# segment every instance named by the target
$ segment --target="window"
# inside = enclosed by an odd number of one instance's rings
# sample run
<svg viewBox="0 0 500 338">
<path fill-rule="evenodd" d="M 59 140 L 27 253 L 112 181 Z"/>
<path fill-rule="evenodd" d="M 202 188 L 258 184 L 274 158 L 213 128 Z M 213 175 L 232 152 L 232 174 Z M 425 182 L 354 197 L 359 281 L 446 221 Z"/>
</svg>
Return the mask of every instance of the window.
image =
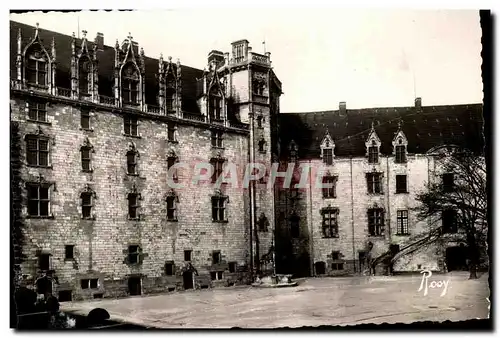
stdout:
<svg viewBox="0 0 500 338">
<path fill-rule="evenodd" d="M 322 227 L 323 237 L 325 238 L 329 238 L 338 237 L 338 209 L 331 208 L 327 208 L 322 210 Z"/>
<path fill-rule="evenodd" d="M 265 83 L 262 81 L 254 80 L 253 83 L 253 93 L 259 95 L 264 95 L 264 93 Z"/>
<path fill-rule="evenodd" d="M 405 163 L 406 161 L 406 147 L 403 145 L 397 145 L 395 148 L 396 157 L 395 160 L 396 163 Z"/>
<path fill-rule="evenodd" d="M 259 140 L 258 145 L 258 151 L 262 153 L 265 153 L 265 149 L 266 141 L 264 139 L 260 139 L 262 140 Z"/>
<path fill-rule="evenodd" d="M 396 175 L 396 193 L 407 193 L 407 175 Z"/>
<path fill-rule="evenodd" d="M 211 273 L 210 271 L 211 279 L 212 280 L 222 280 L 223 278 L 223 271 L 212 271 Z"/>
<path fill-rule="evenodd" d="M 29 55 L 26 61 L 26 80 L 29 84 L 33 84 L 41 86 L 47 86 L 47 73 L 48 67 L 43 50 L 37 45 L 29 51 Z"/>
<path fill-rule="evenodd" d="M 223 146 L 223 142 L 222 144 L 223 137 L 222 139 L 223 133 L 220 131 L 212 131 L 211 136 L 211 143 L 212 147 L 217 147 L 222 148 Z"/>
<path fill-rule="evenodd" d="M 65 245 L 65 259 L 71 260 L 74 259 L 74 245 Z"/>
<path fill-rule="evenodd" d="M 456 211 L 452 209 L 447 209 L 442 212 L 442 223 L 443 233 L 457 233 L 457 232 Z"/>
<path fill-rule="evenodd" d="M 27 144 L 27 161 L 28 165 L 39 166 L 45 167 L 49 166 L 49 140 L 44 138 L 40 138 L 35 136 L 27 136 L 26 140 Z"/>
<path fill-rule="evenodd" d="M 339 260 L 340 258 L 340 252 L 338 251 L 332 251 L 332 260 Z"/>
<path fill-rule="evenodd" d="M 222 175 L 223 171 L 224 162 L 226 162 L 222 159 L 211 159 L 211 161 L 210 162 L 213 167 L 212 179 L 212 183 L 215 183 L 220 176 Z"/>
<path fill-rule="evenodd" d="M 342 262 L 334 262 L 336 263 L 332 263 L 331 268 L 335 271 L 344 270 L 344 263 Z"/>
<path fill-rule="evenodd" d="M 177 169 L 172 167 L 175 165 L 177 161 L 177 157 L 173 156 L 169 156 L 167 159 L 167 168 L 168 172 L 166 173 L 170 176 L 168 176 L 172 181 L 177 183 L 178 181 Z"/>
<path fill-rule="evenodd" d="M 369 157 L 368 162 L 371 163 L 378 163 L 378 158 L 379 154 L 377 145 L 373 145 L 368 148 L 368 153 Z"/>
<path fill-rule="evenodd" d="M 333 149 L 329 148 L 325 149 L 323 149 L 323 163 L 324 163 L 328 165 L 332 165 L 333 163 Z"/>
<path fill-rule="evenodd" d="M 210 119 L 213 120 L 221 120 L 222 104 L 222 100 L 219 93 L 218 92 L 217 88 L 214 87 L 210 94 L 209 99 L 209 111 Z"/>
<path fill-rule="evenodd" d="M 300 235 L 300 218 L 298 215 L 294 214 L 290 217 L 290 234 L 292 238 L 298 238 Z"/>
<path fill-rule="evenodd" d="M 136 152 L 132 151 L 128 151 L 130 152 L 127 152 L 127 173 L 130 175 L 137 175 L 137 162 L 136 160 L 137 156 Z"/>
<path fill-rule="evenodd" d="M 47 106 L 46 102 L 34 101 L 28 103 L 28 116 L 29 120 L 41 122 L 47 122 Z"/>
<path fill-rule="evenodd" d="M 81 279 L 81 288 L 84 289 L 98 289 L 98 279 L 96 278 L 92 278 L 94 279 Z"/>
<path fill-rule="evenodd" d="M 213 196 L 212 199 L 212 221 L 217 222 L 226 221 L 226 215 L 225 211 L 226 205 L 226 197 L 218 196 Z"/>
<path fill-rule="evenodd" d="M 322 190 L 323 194 L 323 198 L 336 198 L 336 177 L 332 176 L 325 176 L 321 179 L 324 185 L 328 184 L 332 186 L 328 187 L 323 187 Z"/>
<path fill-rule="evenodd" d="M 384 219 L 383 210 L 379 208 L 368 209 L 368 221 L 369 235 L 372 236 L 383 236 L 384 234 Z"/>
<path fill-rule="evenodd" d="M 90 113 L 88 110 L 84 109 L 82 109 L 81 112 L 81 128 L 86 130 L 90 130 Z"/>
<path fill-rule="evenodd" d="M 128 248 L 128 262 L 131 264 L 135 264 L 139 263 L 139 261 L 140 247 L 137 245 L 130 245 Z"/>
<path fill-rule="evenodd" d="M 382 174 L 380 173 L 368 173 L 366 174 L 367 180 L 368 193 L 373 194 L 382 194 L 382 181 L 381 183 Z"/>
<path fill-rule="evenodd" d="M 45 217 L 49 216 L 50 202 L 50 194 L 48 186 L 36 185 L 31 185 L 31 184 L 27 186 L 28 200 L 28 212 L 29 216 L 40 217 Z"/>
<path fill-rule="evenodd" d="M 169 124 L 167 128 L 167 137 L 168 141 L 172 142 L 176 142 L 176 140 L 175 133 L 176 129 L 175 125 Z"/>
<path fill-rule="evenodd" d="M 184 250 L 184 261 L 189 262 L 191 261 L 192 254 L 192 250 Z"/>
<path fill-rule="evenodd" d="M 442 175 L 442 182 L 443 192 L 453 192 L 454 188 L 454 174 L 452 173 L 446 173 Z"/>
<path fill-rule="evenodd" d="M 258 117 L 257 115 L 257 126 L 258 128 L 262 128 L 263 116 L 259 115 Z"/>
<path fill-rule="evenodd" d="M 86 57 L 82 57 L 79 61 L 79 93 L 82 94 L 89 94 L 90 91 L 89 86 L 90 88 L 91 78 L 91 70 L 92 72 L 91 64 L 90 60 Z"/>
<path fill-rule="evenodd" d="M 172 261 L 168 261 L 170 262 L 166 262 L 165 267 L 165 274 L 168 276 L 173 276 L 174 274 L 174 262 Z"/>
<path fill-rule="evenodd" d="M 168 196 L 167 199 L 167 220 L 170 221 L 175 221 L 177 220 L 176 205 L 176 197 L 174 196 Z"/>
<path fill-rule="evenodd" d="M 122 98 L 124 103 L 129 104 L 138 104 L 139 88 L 139 76 L 138 71 L 133 64 L 129 64 L 124 70 L 122 74 Z"/>
<path fill-rule="evenodd" d="M 408 211 L 406 210 L 398 210 L 397 213 L 397 234 L 400 235 L 409 235 L 408 218 Z"/>
<path fill-rule="evenodd" d="M 222 261 L 221 252 L 219 251 L 213 251 L 212 254 L 212 264 L 220 264 Z"/>
<path fill-rule="evenodd" d="M 92 200 L 92 193 L 88 192 L 85 192 L 81 194 L 82 212 L 82 218 L 85 219 L 91 219 L 92 217 L 92 207 L 93 209 Z"/>
<path fill-rule="evenodd" d="M 92 171 L 91 166 L 91 149 L 86 147 L 85 147 L 81 149 L 81 156 L 82 170 L 86 172 L 88 172 Z"/>
<path fill-rule="evenodd" d="M 139 215 L 138 212 L 139 207 L 138 200 L 139 198 L 138 194 L 133 193 L 129 193 L 128 196 L 128 211 L 129 219 L 139 219 Z"/>
<path fill-rule="evenodd" d="M 136 117 L 124 117 L 124 134 L 130 136 L 138 136 L 138 121 Z"/>
<path fill-rule="evenodd" d="M 167 113 L 172 113 L 174 110 L 174 105 L 175 85 L 175 78 L 171 75 L 173 74 L 169 73 L 166 80 L 166 92 L 165 96 L 166 100 L 166 109 Z"/>
<path fill-rule="evenodd" d="M 236 268 L 237 264 L 236 262 L 229 262 L 228 267 L 230 273 L 232 273 L 236 272 Z"/>
<path fill-rule="evenodd" d="M 50 270 L 50 254 L 43 253 L 38 256 L 38 264 L 39 270 L 45 271 Z"/>
</svg>

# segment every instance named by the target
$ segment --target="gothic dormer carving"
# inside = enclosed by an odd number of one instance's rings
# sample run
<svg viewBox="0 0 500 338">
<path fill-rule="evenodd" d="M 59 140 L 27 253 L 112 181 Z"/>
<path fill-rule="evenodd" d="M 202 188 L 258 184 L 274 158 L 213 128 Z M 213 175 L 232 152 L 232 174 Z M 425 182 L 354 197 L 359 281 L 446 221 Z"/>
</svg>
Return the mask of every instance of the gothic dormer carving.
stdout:
<svg viewBox="0 0 500 338">
<path fill-rule="evenodd" d="M 393 148 L 393 155 L 395 155 L 395 161 L 398 163 L 405 163 L 406 161 L 407 150 L 408 142 L 406 137 L 403 131 L 402 130 L 402 124 L 401 119 L 398 123 L 398 129 L 396 132 L 392 142 Z"/>
<path fill-rule="evenodd" d="M 325 135 L 320 145 L 321 155 L 320 155 L 323 160 L 324 163 L 329 165 L 333 164 L 335 144 L 327 129 L 325 133 Z"/>
<path fill-rule="evenodd" d="M 210 122 L 222 122 L 226 121 L 226 100 L 224 90 L 224 81 L 220 78 L 218 73 L 216 67 L 213 67 L 210 72 L 204 78 L 207 84 L 207 89 L 206 93 L 207 99 L 207 106 L 208 118 Z"/>
<path fill-rule="evenodd" d="M 115 49 L 115 98 L 118 102 L 120 106 L 131 106 L 137 108 L 144 109 L 145 86 L 144 75 L 145 77 L 144 52 L 142 48 L 139 52 L 137 43 L 133 41 L 133 38 L 129 32 L 129 36 L 123 42 L 121 47 L 116 40 Z"/>
<path fill-rule="evenodd" d="M 366 142 L 365 144 L 366 148 L 366 155 L 368 158 L 368 162 L 371 163 L 378 163 L 379 161 L 379 157 L 381 142 L 380 138 L 378 136 L 374 127 L 374 122 L 372 121 L 371 129 Z"/>
<path fill-rule="evenodd" d="M 181 111 L 181 86 L 180 77 L 181 73 L 180 68 L 180 59 L 175 63 L 172 62 L 172 57 L 168 56 L 168 61 L 164 62 L 162 54 L 159 61 L 159 94 L 158 101 L 161 110 L 165 111 L 168 114 L 172 114 L 179 115 Z"/>
<path fill-rule="evenodd" d="M 87 30 L 82 30 L 82 38 L 80 46 L 76 46 L 76 40 L 74 32 L 72 36 L 71 49 L 72 53 L 71 62 L 71 76 L 72 96 L 76 99 L 82 99 L 96 102 L 98 99 L 98 86 L 97 60 L 95 46 L 94 49 L 90 49 L 87 38 Z"/>
<path fill-rule="evenodd" d="M 46 91 L 53 94 L 55 89 L 54 83 L 55 75 L 53 69 L 53 62 L 55 59 L 55 44 L 53 39 L 52 48 L 52 56 L 50 56 L 43 43 L 39 35 L 39 26 L 37 22 L 36 26 L 34 36 L 25 47 L 22 53 L 23 68 L 22 77 L 23 86 L 33 89 Z M 18 38 L 18 51 L 20 48 L 20 32 Z"/>
</svg>

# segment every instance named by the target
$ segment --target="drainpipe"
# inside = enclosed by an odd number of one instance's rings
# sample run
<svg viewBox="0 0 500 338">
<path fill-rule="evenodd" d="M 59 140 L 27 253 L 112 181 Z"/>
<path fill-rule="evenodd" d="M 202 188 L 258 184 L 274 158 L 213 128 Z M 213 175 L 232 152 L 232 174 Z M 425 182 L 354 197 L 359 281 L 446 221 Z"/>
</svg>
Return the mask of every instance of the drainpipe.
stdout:
<svg viewBox="0 0 500 338">
<path fill-rule="evenodd" d="M 354 272 L 356 272 L 356 262 L 355 245 L 355 241 L 354 220 L 354 206 L 353 185 L 353 177 L 352 158 L 352 154 L 350 157 L 350 180 L 351 200 L 351 217 L 352 237 L 352 246 L 353 254 L 354 268 Z"/>
<path fill-rule="evenodd" d="M 310 272 L 312 276 L 314 273 L 314 232 L 312 218 L 312 185 L 311 160 L 309 160 L 309 209 L 310 215 L 309 219 L 310 231 L 310 241 L 309 239 L 310 245 Z"/>
<path fill-rule="evenodd" d="M 386 157 L 387 178 L 387 206 L 388 216 L 387 218 L 389 242 L 390 244 L 392 240 L 391 237 L 391 221 L 390 202 L 390 187 L 389 183 L 390 179 L 389 162 L 389 156 Z"/>
<path fill-rule="evenodd" d="M 255 192 L 254 189 L 254 185 L 255 181 L 251 180 L 249 185 L 250 199 L 250 229 L 249 233 L 250 243 L 250 269 L 253 280 L 254 274 L 254 245 L 253 234 L 255 227 L 254 225 L 255 221 L 255 201 L 254 196 Z M 249 157 L 250 163 L 254 163 L 254 125 L 253 120 L 254 118 L 253 113 L 252 106 L 250 106 L 249 119 L 250 124 L 249 147 Z"/>
</svg>

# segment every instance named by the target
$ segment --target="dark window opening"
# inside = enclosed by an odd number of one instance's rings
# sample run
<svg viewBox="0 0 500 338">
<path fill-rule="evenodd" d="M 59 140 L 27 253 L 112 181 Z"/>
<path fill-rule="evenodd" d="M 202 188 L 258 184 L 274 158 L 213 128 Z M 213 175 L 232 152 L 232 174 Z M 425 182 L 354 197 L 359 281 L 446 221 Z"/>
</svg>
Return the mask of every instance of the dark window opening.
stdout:
<svg viewBox="0 0 500 338">
<path fill-rule="evenodd" d="M 125 117 L 124 118 L 124 134 L 130 136 L 138 136 L 138 119 L 134 117 L 127 116 Z"/>
<path fill-rule="evenodd" d="M 453 192 L 454 188 L 454 174 L 452 173 L 447 173 L 442 175 L 443 192 Z"/>
<path fill-rule="evenodd" d="M 74 245 L 65 245 L 65 259 L 74 259 Z"/>
<path fill-rule="evenodd" d="M 367 181 L 368 193 L 373 194 L 382 194 L 382 174 L 380 173 L 367 173 L 366 175 Z"/>
<path fill-rule="evenodd" d="M 47 122 L 47 106 L 46 102 L 34 101 L 28 103 L 29 107 L 28 114 L 29 119 L 34 121 L 43 122 Z"/>
<path fill-rule="evenodd" d="M 40 270 L 45 271 L 50 270 L 50 255 L 48 254 L 40 254 L 38 258 L 38 265 Z"/>
<path fill-rule="evenodd" d="M 86 172 L 90 172 L 91 170 L 91 150 L 88 148 L 82 148 L 81 151 L 81 158 L 82 170 Z"/>
<path fill-rule="evenodd" d="M 338 209 L 323 209 L 322 212 L 322 227 L 323 237 L 328 238 L 338 237 Z"/>
<path fill-rule="evenodd" d="M 329 148 L 325 149 L 323 149 L 323 163 L 324 163 L 328 165 L 332 165 L 333 163 L 333 149 Z"/>
<path fill-rule="evenodd" d="M 217 90 L 213 91 L 209 98 L 209 115 L 211 120 L 219 121 L 221 120 L 222 106 L 222 100 L 220 96 L 218 96 Z"/>
<path fill-rule="evenodd" d="M 40 138 L 33 136 L 29 136 L 26 138 L 27 146 L 27 161 L 28 165 L 40 166 L 47 167 L 49 164 L 49 143 L 47 139 Z"/>
<path fill-rule="evenodd" d="M 72 300 L 72 291 L 70 290 L 60 290 L 58 293 L 58 301 L 61 302 L 71 302 Z"/>
<path fill-rule="evenodd" d="M 97 289 L 98 287 L 98 279 L 90 279 L 90 288 L 93 289 Z"/>
<path fill-rule="evenodd" d="M 81 194 L 82 212 L 82 218 L 87 219 L 93 218 L 92 217 L 92 206 L 93 208 L 92 201 L 92 193 L 86 192 Z"/>
<path fill-rule="evenodd" d="M 129 104 L 138 104 L 139 94 L 139 77 L 137 69 L 132 65 L 124 69 L 122 81 L 122 98 L 124 103 Z"/>
<path fill-rule="evenodd" d="M 129 294 L 132 296 L 137 295 L 141 295 L 142 291 L 141 282 L 141 278 L 139 277 L 130 277 L 128 280 L 128 286 Z"/>
<path fill-rule="evenodd" d="M 332 251 L 332 260 L 339 260 L 340 258 L 340 252 L 338 251 Z"/>
<path fill-rule="evenodd" d="M 174 107 L 175 89 L 173 88 L 167 88 L 166 91 L 166 109 L 167 113 L 171 113 L 175 110 Z"/>
<path fill-rule="evenodd" d="M 211 159 L 211 161 L 210 162 L 213 168 L 212 179 L 212 183 L 215 183 L 220 176 L 222 175 L 225 161 L 221 159 Z"/>
<path fill-rule="evenodd" d="M 139 263 L 139 261 L 140 247 L 137 245 L 130 245 L 128 248 L 128 262 L 131 264 L 135 264 Z"/>
<path fill-rule="evenodd" d="M 323 185 L 330 185 L 330 187 L 324 187 L 322 188 L 323 198 L 336 198 L 336 181 L 337 181 L 336 177 L 332 176 L 323 176 L 322 181 Z"/>
<path fill-rule="evenodd" d="M 128 206 L 129 212 L 128 212 L 130 220 L 131 219 L 137 219 L 139 218 L 138 211 L 139 206 L 138 201 L 138 195 L 133 193 L 130 193 L 128 196 Z"/>
<path fill-rule="evenodd" d="M 184 250 L 184 261 L 188 261 L 187 262 L 191 261 L 192 251 L 193 250 Z"/>
<path fill-rule="evenodd" d="M 91 129 L 90 128 L 90 113 L 88 110 L 82 109 L 81 112 L 81 128 L 87 130 Z"/>
<path fill-rule="evenodd" d="M 174 263 L 172 262 L 167 262 L 165 265 L 165 274 L 168 276 L 173 276 L 174 274 Z"/>
<path fill-rule="evenodd" d="M 400 235 L 407 235 L 409 234 L 408 215 L 408 210 L 398 210 L 397 213 L 397 234 Z"/>
<path fill-rule="evenodd" d="M 167 127 L 167 137 L 168 141 L 172 142 L 176 142 L 175 133 L 176 129 L 175 125 L 169 124 Z"/>
<path fill-rule="evenodd" d="M 379 208 L 375 208 L 373 209 L 369 209 L 368 212 L 368 219 L 369 235 L 372 236 L 383 236 L 384 234 L 384 217 L 383 210 Z"/>
<path fill-rule="evenodd" d="M 236 262 L 229 262 L 229 272 L 232 273 L 236 272 L 236 268 L 237 264 Z"/>
<path fill-rule="evenodd" d="M 396 175 L 396 193 L 406 193 L 408 192 L 407 187 L 407 175 Z"/>
<path fill-rule="evenodd" d="M 223 271 L 212 271 L 211 273 L 210 271 L 211 279 L 212 280 L 222 280 L 223 278 Z"/>
<path fill-rule="evenodd" d="M 258 128 L 262 128 L 263 116 L 258 116 L 257 119 L 257 126 Z"/>
<path fill-rule="evenodd" d="M 342 262 L 338 263 L 332 263 L 331 265 L 331 269 L 335 271 L 344 270 L 344 263 Z"/>
<path fill-rule="evenodd" d="M 176 205 L 176 197 L 174 196 L 168 196 L 167 199 L 167 220 L 172 221 L 173 221 L 177 220 Z"/>
<path fill-rule="evenodd" d="M 36 50 L 32 50 L 29 52 L 34 54 L 28 57 L 26 61 L 27 61 L 26 66 L 26 81 L 31 84 L 35 84 L 41 86 L 47 86 L 47 63 L 44 57 L 39 57 L 40 53 L 44 53 L 38 48 Z"/>
<path fill-rule="evenodd" d="M 130 151 L 128 152 L 127 153 L 127 174 L 134 175 L 138 174 L 137 173 L 137 155 L 135 152 L 131 151 Z"/>
<path fill-rule="evenodd" d="M 443 233 L 457 233 L 458 229 L 457 224 L 457 214 L 455 210 L 451 209 L 447 209 L 442 212 L 442 221 Z"/>
<path fill-rule="evenodd" d="M 103 293 L 97 293 L 93 294 L 93 299 L 102 299 L 103 297 Z"/>
<path fill-rule="evenodd" d="M 260 139 L 262 140 L 259 140 L 258 145 L 258 151 L 262 153 L 266 152 L 265 151 L 266 141 L 264 139 Z"/>
<path fill-rule="evenodd" d="M 213 147 L 217 147 L 221 148 L 223 147 L 222 143 L 223 137 L 223 133 L 219 131 L 212 131 L 211 134 L 211 144 Z"/>
<path fill-rule="evenodd" d="M 368 153 L 369 157 L 368 162 L 371 163 L 378 163 L 379 153 L 378 147 L 376 146 L 370 146 L 368 149 Z"/>
<path fill-rule="evenodd" d="M 313 265 L 315 265 L 315 269 L 316 275 L 324 275 L 326 272 L 326 266 L 325 262 L 317 262 Z"/>
<path fill-rule="evenodd" d="M 396 163 L 405 163 L 406 161 L 406 147 L 403 145 L 399 145 L 395 147 L 395 151 L 396 155 L 395 160 Z"/>
<path fill-rule="evenodd" d="M 212 198 L 212 220 L 215 221 L 226 221 L 226 215 L 225 211 L 226 207 L 226 197 L 214 196 Z"/>
<path fill-rule="evenodd" d="M 31 216 L 45 216 L 45 217 L 49 216 L 49 206 L 50 202 L 49 193 L 49 188 L 45 186 L 35 185 L 28 185 L 27 189 L 28 195 L 28 214 Z"/>
<path fill-rule="evenodd" d="M 90 61 L 85 57 L 86 58 L 81 58 L 79 61 L 79 90 L 80 94 L 89 94 L 90 92 L 91 76 L 92 67 Z"/>
<path fill-rule="evenodd" d="M 83 289 L 87 289 L 90 287 L 89 283 L 90 285 L 90 280 L 88 279 L 81 279 L 81 288 Z"/>
<path fill-rule="evenodd" d="M 178 182 L 178 180 L 177 169 L 175 168 L 172 169 L 172 168 L 177 162 L 178 158 L 176 157 L 171 156 L 167 158 L 167 165 L 168 175 L 171 180 L 176 183 Z"/>
<path fill-rule="evenodd" d="M 212 254 L 212 264 L 220 264 L 222 260 L 221 253 L 220 251 L 213 251 Z"/>
</svg>

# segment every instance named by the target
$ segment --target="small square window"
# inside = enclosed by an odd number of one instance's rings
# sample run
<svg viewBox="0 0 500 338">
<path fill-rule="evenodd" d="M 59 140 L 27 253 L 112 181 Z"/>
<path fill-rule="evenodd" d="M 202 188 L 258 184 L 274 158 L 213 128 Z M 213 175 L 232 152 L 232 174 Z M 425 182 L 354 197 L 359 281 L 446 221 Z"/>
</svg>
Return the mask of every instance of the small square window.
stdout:
<svg viewBox="0 0 500 338">
<path fill-rule="evenodd" d="M 86 130 L 90 130 L 90 113 L 88 110 L 82 109 L 81 114 L 81 128 Z"/>
<path fill-rule="evenodd" d="M 229 266 L 228 266 L 230 274 L 231 273 L 232 273 L 236 272 L 236 268 L 237 264 L 236 262 L 229 262 Z"/>
<path fill-rule="evenodd" d="M 39 269 L 43 271 L 46 271 L 50 269 L 50 255 L 48 254 L 40 254 L 38 258 L 39 258 Z"/>
<path fill-rule="evenodd" d="M 184 250 L 184 261 L 188 262 L 191 261 L 192 251 L 193 250 Z"/>
<path fill-rule="evenodd" d="M 212 256 L 212 264 L 220 264 L 221 262 L 221 252 L 219 251 L 213 251 Z"/>
<path fill-rule="evenodd" d="M 65 248 L 65 259 L 74 259 L 74 245 L 66 245 Z"/>
<path fill-rule="evenodd" d="M 90 288 L 93 289 L 97 289 L 98 287 L 98 279 L 90 279 Z"/>
<path fill-rule="evenodd" d="M 332 260 L 339 260 L 340 258 L 340 252 L 338 251 L 333 251 L 332 254 Z"/>
<path fill-rule="evenodd" d="M 174 274 L 174 262 L 170 261 L 172 262 L 166 262 L 165 267 L 165 274 L 168 276 L 173 276 Z"/>
<path fill-rule="evenodd" d="M 167 130 L 167 135 L 168 141 L 173 142 L 177 141 L 176 140 L 175 133 L 176 129 L 174 125 L 168 125 Z"/>
<path fill-rule="evenodd" d="M 88 289 L 90 286 L 90 280 L 88 279 L 81 279 L 81 288 L 84 289 Z"/>
</svg>

